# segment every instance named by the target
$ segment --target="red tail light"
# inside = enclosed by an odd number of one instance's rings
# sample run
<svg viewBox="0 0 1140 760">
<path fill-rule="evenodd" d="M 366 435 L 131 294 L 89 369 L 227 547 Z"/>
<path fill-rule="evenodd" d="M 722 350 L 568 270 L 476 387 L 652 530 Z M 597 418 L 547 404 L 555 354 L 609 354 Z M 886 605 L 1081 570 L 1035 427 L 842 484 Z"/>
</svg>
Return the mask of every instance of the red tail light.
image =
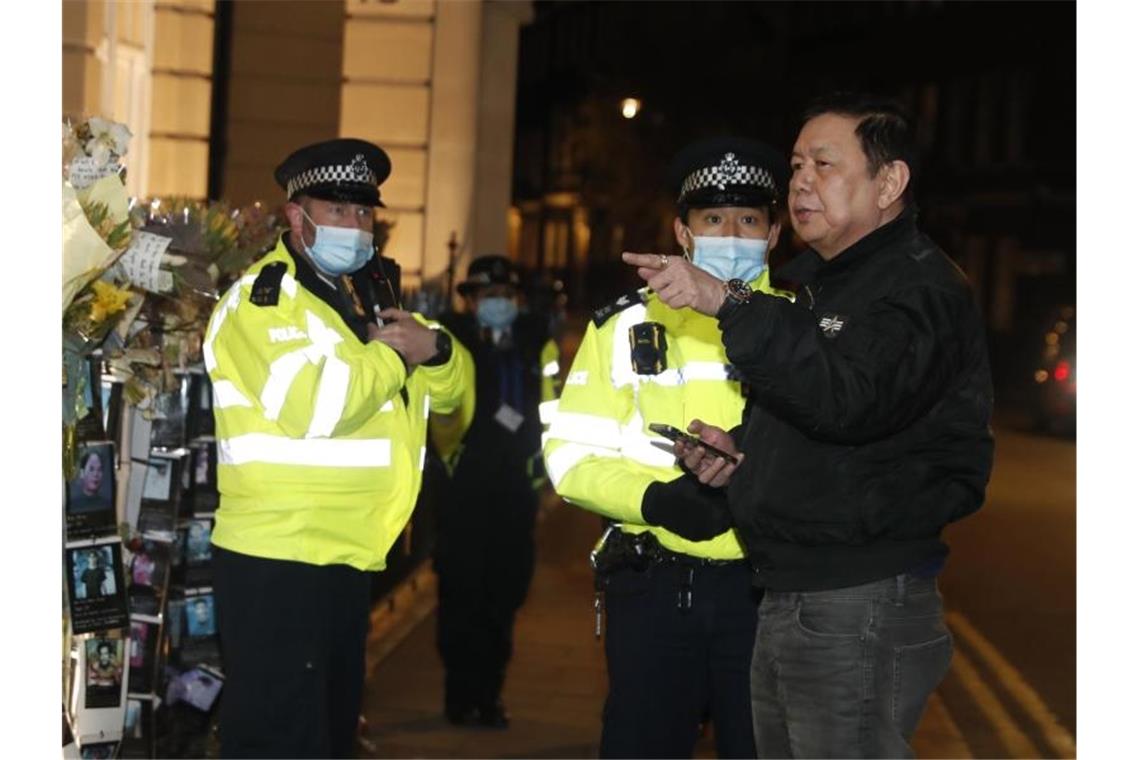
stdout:
<svg viewBox="0 0 1140 760">
<path fill-rule="evenodd" d="M 1053 373 L 1054 379 L 1059 382 L 1063 382 L 1069 378 L 1071 371 L 1070 364 L 1066 361 L 1061 360 L 1056 366 Z"/>
</svg>

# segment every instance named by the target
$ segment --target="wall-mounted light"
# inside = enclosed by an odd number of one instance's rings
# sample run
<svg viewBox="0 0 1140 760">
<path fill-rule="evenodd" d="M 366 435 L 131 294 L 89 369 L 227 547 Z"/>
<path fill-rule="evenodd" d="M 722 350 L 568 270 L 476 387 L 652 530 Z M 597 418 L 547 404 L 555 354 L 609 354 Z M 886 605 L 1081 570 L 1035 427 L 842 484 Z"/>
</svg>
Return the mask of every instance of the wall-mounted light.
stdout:
<svg viewBox="0 0 1140 760">
<path fill-rule="evenodd" d="M 641 101 L 635 98 L 624 98 L 621 103 L 621 114 L 627 119 L 633 119 L 639 112 L 641 108 Z"/>
</svg>

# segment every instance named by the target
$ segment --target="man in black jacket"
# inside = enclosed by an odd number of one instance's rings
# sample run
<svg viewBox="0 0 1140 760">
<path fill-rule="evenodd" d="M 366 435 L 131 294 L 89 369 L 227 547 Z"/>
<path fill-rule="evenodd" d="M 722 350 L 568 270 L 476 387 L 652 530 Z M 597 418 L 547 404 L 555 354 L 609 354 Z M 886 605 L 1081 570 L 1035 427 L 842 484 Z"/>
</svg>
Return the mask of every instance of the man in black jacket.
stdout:
<svg viewBox="0 0 1140 760">
<path fill-rule="evenodd" d="M 734 462 L 705 455 L 703 447 L 678 445 L 676 451 L 700 482 L 728 488 L 730 511 L 765 593 L 751 667 L 754 726 L 759 757 L 910 757 L 909 742 L 929 695 L 947 671 L 952 649 L 935 580 L 948 551 L 939 534 L 945 525 L 980 508 L 992 465 L 992 389 L 982 322 L 963 274 L 918 228 L 910 188 L 915 154 L 907 119 L 895 105 L 866 96 L 839 95 L 819 102 L 807 112 L 793 151 L 789 203 L 793 228 L 810 247 L 777 274 L 799 284 L 795 303 L 750 291 L 737 281 L 722 282 L 680 261 L 661 267 L 659 256 L 624 254 L 666 302 L 718 316 L 727 355 L 751 389 L 742 425 L 729 433 L 694 420 L 689 429 L 707 443 L 741 457 Z"/>
</svg>

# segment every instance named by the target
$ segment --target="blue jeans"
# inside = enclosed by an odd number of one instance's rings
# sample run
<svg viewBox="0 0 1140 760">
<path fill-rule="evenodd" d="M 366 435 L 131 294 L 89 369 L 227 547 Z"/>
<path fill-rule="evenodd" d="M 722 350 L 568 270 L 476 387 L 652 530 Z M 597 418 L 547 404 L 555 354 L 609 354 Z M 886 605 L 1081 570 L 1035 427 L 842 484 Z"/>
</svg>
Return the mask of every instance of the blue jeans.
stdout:
<svg viewBox="0 0 1140 760">
<path fill-rule="evenodd" d="M 909 744 L 927 700 L 949 668 L 953 640 L 943 621 L 942 602 L 935 580 L 906 574 L 854 587 L 816 592 L 766 592 L 761 605 L 751 668 L 753 724 L 759 758 L 913 757 Z"/>
</svg>

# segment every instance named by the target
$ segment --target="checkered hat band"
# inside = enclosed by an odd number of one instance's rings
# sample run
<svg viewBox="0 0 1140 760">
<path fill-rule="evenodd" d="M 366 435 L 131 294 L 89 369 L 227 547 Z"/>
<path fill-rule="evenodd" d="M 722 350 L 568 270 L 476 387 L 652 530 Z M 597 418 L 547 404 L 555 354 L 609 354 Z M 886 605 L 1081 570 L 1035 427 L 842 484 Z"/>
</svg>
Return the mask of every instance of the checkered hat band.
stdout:
<svg viewBox="0 0 1140 760">
<path fill-rule="evenodd" d="M 361 171 L 359 165 L 331 165 L 311 168 L 300 173 L 287 182 L 287 194 L 290 198 L 297 193 L 315 185 L 337 183 L 349 183 L 370 185 L 374 187 L 378 184 L 376 176 L 371 170 Z"/>
<path fill-rule="evenodd" d="M 711 166 L 700 169 L 687 176 L 682 185 L 679 200 L 683 199 L 689 193 L 711 187 L 723 190 L 729 185 L 751 185 L 764 188 L 775 193 L 776 187 L 774 179 L 770 172 L 760 167 L 739 165 L 728 172 L 719 166 Z"/>
</svg>

